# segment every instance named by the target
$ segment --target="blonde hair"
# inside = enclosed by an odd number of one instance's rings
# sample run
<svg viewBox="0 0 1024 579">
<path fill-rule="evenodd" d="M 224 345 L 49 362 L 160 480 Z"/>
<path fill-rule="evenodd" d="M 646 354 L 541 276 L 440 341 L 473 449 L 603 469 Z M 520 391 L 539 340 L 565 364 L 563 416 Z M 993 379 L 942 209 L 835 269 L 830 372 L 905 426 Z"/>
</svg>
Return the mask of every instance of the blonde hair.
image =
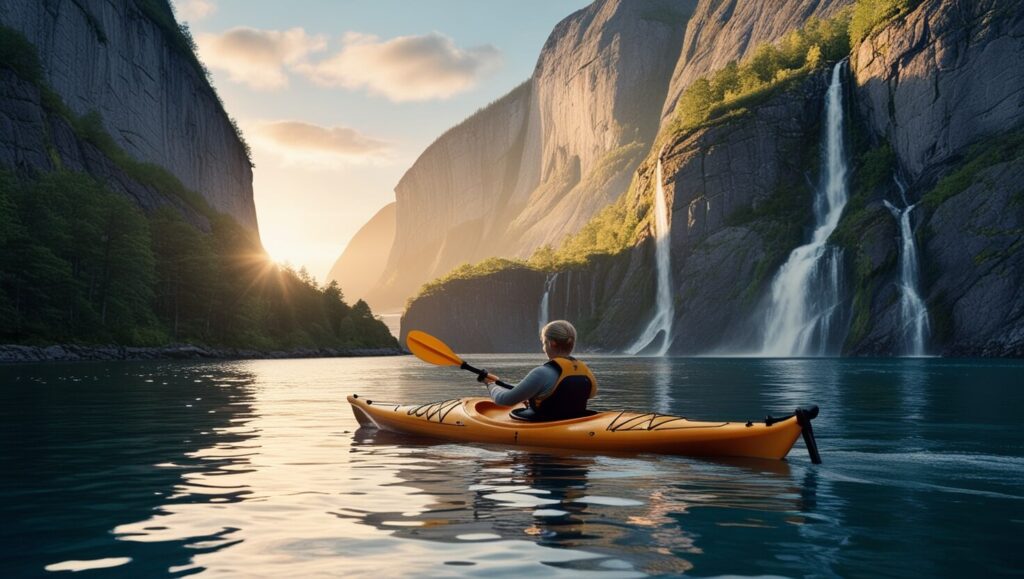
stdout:
<svg viewBox="0 0 1024 579">
<path fill-rule="evenodd" d="M 565 320 L 556 320 L 545 325 L 540 332 L 540 336 L 543 341 L 554 341 L 557 346 L 561 349 L 571 352 L 574 346 L 577 335 L 576 330 L 572 324 Z"/>
</svg>

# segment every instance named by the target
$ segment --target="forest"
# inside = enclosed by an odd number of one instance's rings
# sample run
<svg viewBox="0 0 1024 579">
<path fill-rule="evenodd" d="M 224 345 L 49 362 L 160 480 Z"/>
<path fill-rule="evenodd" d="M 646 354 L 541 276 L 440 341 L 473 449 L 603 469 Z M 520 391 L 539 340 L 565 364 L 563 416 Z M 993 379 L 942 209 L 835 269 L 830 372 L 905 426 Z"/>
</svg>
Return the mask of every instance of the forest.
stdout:
<svg viewBox="0 0 1024 579">
<path fill-rule="evenodd" d="M 147 216 L 134 204 L 85 174 L 60 171 L 20 180 L 9 173 L 0 173 L 0 342 L 36 344 L 61 343 L 108 344 L 151 346 L 180 343 L 263 349 L 397 347 L 397 342 L 361 299 L 350 307 L 336 282 L 321 287 L 304 269 L 297 271 L 269 260 L 256 235 L 222 213 L 213 216 L 209 234 L 184 221 L 177 211 L 165 207 Z"/>
</svg>

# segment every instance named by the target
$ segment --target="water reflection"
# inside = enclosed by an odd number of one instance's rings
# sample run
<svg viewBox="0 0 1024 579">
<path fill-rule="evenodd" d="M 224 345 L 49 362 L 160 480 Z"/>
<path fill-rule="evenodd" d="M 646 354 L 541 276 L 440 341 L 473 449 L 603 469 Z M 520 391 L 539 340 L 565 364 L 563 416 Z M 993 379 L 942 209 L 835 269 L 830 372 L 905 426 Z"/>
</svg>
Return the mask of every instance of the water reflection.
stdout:
<svg viewBox="0 0 1024 579">
<path fill-rule="evenodd" d="M 698 462 L 672 457 L 618 457 L 453 445 L 369 429 L 355 431 L 351 452 L 365 456 L 362 460 L 388 464 L 400 458 L 404 464 L 393 471 L 400 481 L 389 485 L 428 499 L 422 508 L 379 511 L 345 510 L 334 514 L 401 538 L 450 543 L 529 540 L 542 549 L 537 555 L 543 565 L 583 572 L 619 572 L 628 569 L 646 574 L 682 573 L 694 568 L 694 557 L 706 556 L 699 537 L 710 532 L 691 529 L 742 527 L 794 534 L 796 527 L 807 522 L 802 513 L 813 511 L 815 491 L 794 483 L 792 469 L 786 462 L 743 459 Z M 572 550 L 577 558 L 551 560 L 551 549 Z"/>
<path fill-rule="evenodd" d="M 145 545 L 145 537 L 161 532 L 157 521 L 125 533 L 118 531 L 126 522 L 158 518 L 167 506 L 199 501 L 235 500 L 247 490 L 233 487 L 218 495 L 212 485 L 195 486 L 196 472 L 217 472 L 230 468 L 238 461 L 202 456 L 203 448 L 215 439 L 221 444 L 242 444 L 246 436 L 232 433 L 237 421 L 248 412 L 250 373 L 227 370 L 211 374 L 207 369 L 188 364 L 59 364 L 21 369 L 2 391 L 0 430 L 0 463 L 4 472 L 0 513 L 6 523 L 0 532 L 5 575 L 30 577 L 44 571 L 102 569 L 106 572 L 145 577 L 165 573 L 169 567 L 188 564 L 195 552 L 186 541 L 170 541 L 160 545 Z M 207 532 L 205 539 L 217 542 L 227 531 L 220 526 Z M 29 382 L 32 388 L 12 387 L 11 382 Z M 119 409 L 115 419 L 108 410 L 114 406 Z M 61 549 L 50 550 L 54 541 Z M 9 376 L 13 368 L 2 369 Z"/>
</svg>

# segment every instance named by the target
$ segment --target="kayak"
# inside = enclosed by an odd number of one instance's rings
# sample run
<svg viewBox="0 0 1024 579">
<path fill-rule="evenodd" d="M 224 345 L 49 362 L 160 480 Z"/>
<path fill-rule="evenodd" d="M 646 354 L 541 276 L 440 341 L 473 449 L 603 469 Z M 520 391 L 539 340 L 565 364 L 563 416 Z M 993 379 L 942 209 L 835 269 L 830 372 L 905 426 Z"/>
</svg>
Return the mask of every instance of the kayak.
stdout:
<svg viewBox="0 0 1024 579">
<path fill-rule="evenodd" d="M 818 413 L 817 406 L 797 409 L 793 415 L 756 422 L 706 422 L 652 412 L 606 411 L 571 419 L 542 422 L 523 421 L 512 417 L 509 408 L 495 404 L 491 399 L 481 397 L 454 399 L 417 405 L 378 402 L 352 395 L 347 399 L 360 426 L 439 439 L 507 445 L 581 450 L 595 452 L 653 453 L 703 457 L 747 457 L 771 459 L 784 459 L 802 433 L 813 463 L 820 462 L 810 422 Z"/>
</svg>

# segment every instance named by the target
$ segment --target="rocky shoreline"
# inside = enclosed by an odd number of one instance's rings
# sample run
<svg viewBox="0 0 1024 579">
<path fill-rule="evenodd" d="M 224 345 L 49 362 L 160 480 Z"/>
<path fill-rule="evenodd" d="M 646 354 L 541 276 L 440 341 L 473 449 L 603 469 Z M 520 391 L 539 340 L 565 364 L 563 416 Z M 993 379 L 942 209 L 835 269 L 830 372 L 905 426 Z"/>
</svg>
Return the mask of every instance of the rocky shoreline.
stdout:
<svg viewBox="0 0 1024 579">
<path fill-rule="evenodd" d="M 176 344 L 160 347 L 130 347 L 115 345 L 90 346 L 66 344 L 48 346 L 0 345 L 0 364 L 51 362 L 131 360 L 203 360 L 226 359 L 278 359 L 301 358 L 352 357 L 387 356 L 408 355 L 406 351 L 396 348 L 367 348 L 346 350 L 326 348 L 300 348 L 284 351 L 280 350 L 268 351 L 238 348 L 216 348 L 187 344 Z"/>
</svg>

